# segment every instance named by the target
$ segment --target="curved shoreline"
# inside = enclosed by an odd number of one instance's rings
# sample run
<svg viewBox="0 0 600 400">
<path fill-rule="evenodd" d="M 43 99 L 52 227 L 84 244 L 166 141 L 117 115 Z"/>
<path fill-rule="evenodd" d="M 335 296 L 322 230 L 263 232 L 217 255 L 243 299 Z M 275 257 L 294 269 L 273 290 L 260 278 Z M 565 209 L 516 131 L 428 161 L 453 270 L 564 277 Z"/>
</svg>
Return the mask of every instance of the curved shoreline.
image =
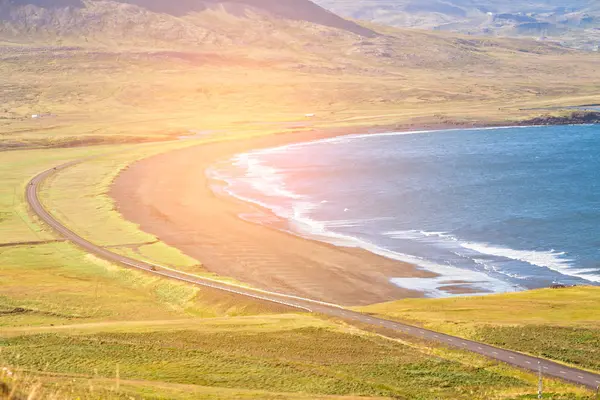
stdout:
<svg viewBox="0 0 600 400">
<path fill-rule="evenodd" d="M 231 182 L 219 173 L 221 164 L 225 164 L 225 169 L 240 159 L 252 158 L 260 164 L 260 156 L 296 148 L 327 143 L 340 144 L 359 139 L 387 136 L 404 136 L 417 134 L 438 133 L 442 134 L 459 131 L 470 131 L 507 130 L 525 128 L 548 128 L 542 125 L 526 126 L 509 126 L 499 126 L 416 130 L 350 134 L 289 143 L 266 148 L 253 149 L 216 162 L 207 169 L 207 176 L 219 186 L 223 195 L 255 206 L 262 211 L 255 215 L 239 215 L 244 220 L 299 237 L 348 249 L 361 249 L 383 257 L 416 266 L 432 275 L 424 278 L 418 276 L 404 277 L 390 277 L 390 281 L 402 288 L 421 291 L 429 297 L 444 297 L 456 295 L 483 295 L 501 293 L 515 290 L 516 284 L 503 281 L 486 273 L 463 268 L 438 264 L 407 254 L 402 253 L 365 241 L 360 238 L 329 230 L 314 232 L 309 229 L 292 228 L 287 225 L 291 220 L 298 222 L 295 218 L 278 211 L 255 197 L 249 197 L 242 193 L 229 190 Z M 244 179 L 243 177 L 238 177 L 231 180 Z M 524 286 L 519 290 L 527 290 Z"/>
<path fill-rule="evenodd" d="M 524 126 L 493 125 L 483 127 L 435 125 L 413 130 L 382 127 L 368 133 L 346 129 L 269 135 L 247 139 L 217 141 L 158 155 L 136 162 L 120 174 L 112 185 L 110 193 L 123 217 L 138 224 L 140 228 L 202 263 L 206 270 L 222 276 L 229 276 L 258 288 L 278 291 L 345 305 L 362 305 L 411 297 L 424 297 L 426 293 L 399 287 L 392 283 L 392 279 L 413 278 L 444 278 L 408 260 L 395 259 L 361 248 L 340 247 L 315 239 L 307 238 L 241 217 L 260 210 L 263 214 L 269 210 L 226 194 L 216 194 L 210 187 L 215 183 L 205 172 L 217 162 L 230 159 L 235 155 L 269 149 L 346 138 L 383 135 L 414 134 L 429 132 L 455 130 L 504 129 Z M 468 289 L 455 288 L 451 291 L 459 295 L 473 293 Z"/>
<path fill-rule="evenodd" d="M 199 145 L 154 156 L 134 163 L 115 179 L 110 192 L 120 213 L 127 219 L 138 224 L 142 230 L 154 235 L 167 244 L 200 261 L 206 270 L 224 276 L 228 276 L 262 289 L 279 291 L 291 294 L 344 305 L 363 305 L 413 297 L 423 297 L 424 293 L 398 287 L 391 282 L 390 278 L 407 277 L 433 277 L 437 275 L 412 264 L 390 259 L 359 248 L 344 248 L 302 237 L 242 220 L 238 215 L 256 212 L 257 207 L 229 196 L 216 196 L 204 171 L 215 162 L 243 152 L 339 136 L 349 133 L 342 130 L 274 135 L 237 141 L 226 141 Z"/>
</svg>

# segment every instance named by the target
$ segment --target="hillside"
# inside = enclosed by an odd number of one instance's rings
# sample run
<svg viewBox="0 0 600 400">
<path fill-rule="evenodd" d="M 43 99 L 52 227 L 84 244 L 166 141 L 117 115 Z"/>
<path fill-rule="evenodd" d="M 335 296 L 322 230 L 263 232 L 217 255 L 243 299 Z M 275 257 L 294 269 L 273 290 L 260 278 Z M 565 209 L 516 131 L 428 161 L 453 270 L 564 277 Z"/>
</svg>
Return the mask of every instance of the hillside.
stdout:
<svg viewBox="0 0 600 400">
<path fill-rule="evenodd" d="M 442 1 L 434 0 L 384 0 L 362 1 L 340 0 L 316 0 L 317 3 L 341 15 L 399 27 L 412 27 L 457 32 L 467 34 L 494 36 L 521 37 L 557 41 L 567 46 L 594 50 L 598 48 L 600 36 L 600 4 L 591 0 L 571 0 L 564 2 L 548 0 L 527 1 L 521 0 L 500 1 L 478 0 L 471 1 L 459 0 Z"/>
<path fill-rule="evenodd" d="M 339 35 L 348 34 L 369 37 L 376 36 L 373 32 L 353 22 L 347 21 L 307 0 L 280 1 L 270 0 L 193 0 L 177 2 L 170 2 L 151 0 L 98 1 L 66 0 L 0 0 L 0 37 L 12 42 L 23 43 L 34 41 L 61 43 L 69 42 L 82 44 L 93 43 L 113 44 L 117 43 L 180 46 L 184 45 L 207 46 L 247 45 L 258 42 L 266 46 L 298 40 L 294 30 L 312 30 L 314 34 L 330 31 Z"/>
</svg>

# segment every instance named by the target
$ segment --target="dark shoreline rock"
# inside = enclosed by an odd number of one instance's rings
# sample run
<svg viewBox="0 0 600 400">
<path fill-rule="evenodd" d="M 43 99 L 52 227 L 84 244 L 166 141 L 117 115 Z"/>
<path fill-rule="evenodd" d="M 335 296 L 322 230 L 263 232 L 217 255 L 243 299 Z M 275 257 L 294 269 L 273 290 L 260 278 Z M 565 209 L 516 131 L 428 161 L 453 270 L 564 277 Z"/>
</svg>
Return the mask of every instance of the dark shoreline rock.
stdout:
<svg viewBox="0 0 600 400">
<path fill-rule="evenodd" d="M 521 121 L 515 124 L 519 126 L 542 125 L 564 125 L 587 124 L 600 124 L 600 112 L 573 112 L 571 115 L 565 116 L 544 115 L 527 120 Z"/>
</svg>

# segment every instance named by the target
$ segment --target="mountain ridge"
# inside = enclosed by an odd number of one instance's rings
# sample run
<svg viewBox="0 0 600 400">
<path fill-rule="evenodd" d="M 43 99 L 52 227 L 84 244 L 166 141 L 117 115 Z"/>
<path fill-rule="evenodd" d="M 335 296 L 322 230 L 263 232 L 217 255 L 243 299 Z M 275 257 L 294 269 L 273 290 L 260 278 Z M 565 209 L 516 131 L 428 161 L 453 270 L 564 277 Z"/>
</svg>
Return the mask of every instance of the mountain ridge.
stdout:
<svg viewBox="0 0 600 400">
<path fill-rule="evenodd" d="M 69 39 L 76 42 L 78 38 L 86 41 L 90 38 L 124 41 L 129 38 L 156 41 L 222 45 L 237 41 L 243 42 L 252 41 L 254 36 L 266 37 L 276 24 L 293 26 L 305 25 L 313 30 L 328 30 L 339 33 L 371 38 L 378 36 L 375 32 L 354 22 L 346 20 L 308 0 L 186 0 L 174 3 L 161 0 L 0 0 L 0 37 L 23 41 L 30 39 Z M 226 27 L 238 24 L 233 35 L 228 35 Z"/>
<path fill-rule="evenodd" d="M 489 0 L 383 0 L 358 1 L 351 0 L 314 0 L 320 5 L 342 16 L 371 21 L 376 23 L 398 27 L 407 27 L 456 32 L 457 33 L 498 37 L 523 37 L 541 40 L 549 40 L 558 42 L 565 46 L 590 50 L 597 50 L 600 42 L 600 3 L 590 0 L 570 0 L 563 2 L 552 0 L 538 0 L 534 1 L 516 0 L 493 1 Z"/>
</svg>

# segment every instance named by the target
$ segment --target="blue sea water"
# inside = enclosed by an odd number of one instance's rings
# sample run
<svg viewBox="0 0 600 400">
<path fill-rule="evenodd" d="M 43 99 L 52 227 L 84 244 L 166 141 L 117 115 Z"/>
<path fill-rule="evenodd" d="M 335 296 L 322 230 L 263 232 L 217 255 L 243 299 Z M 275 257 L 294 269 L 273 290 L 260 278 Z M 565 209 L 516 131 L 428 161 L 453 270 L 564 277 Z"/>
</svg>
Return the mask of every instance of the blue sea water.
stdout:
<svg viewBox="0 0 600 400">
<path fill-rule="evenodd" d="M 475 293 L 500 292 L 549 286 L 554 283 L 571 284 L 600 284 L 600 126 L 557 126 L 549 127 L 506 128 L 358 135 L 298 144 L 241 154 L 212 168 L 209 173 L 214 178 L 227 182 L 226 193 L 271 209 L 272 214 L 262 213 L 247 218 L 307 237 L 345 246 L 358 246 L 385 256 L 415 263 L 423 268 L 440 274 L 439 279 L 389 277 L 396 285 L 422 290 L 434 297 L 451 296 L 444 288 L 462 286 Z"/>
</svg>

